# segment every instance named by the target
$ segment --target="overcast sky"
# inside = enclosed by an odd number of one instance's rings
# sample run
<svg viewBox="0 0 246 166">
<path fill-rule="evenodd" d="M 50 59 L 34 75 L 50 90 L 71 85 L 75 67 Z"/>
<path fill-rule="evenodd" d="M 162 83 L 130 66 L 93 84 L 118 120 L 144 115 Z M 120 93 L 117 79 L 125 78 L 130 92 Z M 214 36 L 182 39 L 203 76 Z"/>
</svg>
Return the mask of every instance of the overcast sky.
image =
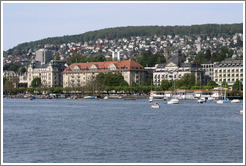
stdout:
<svg viewBox="0 0 246 166">
<path fill-rule="evenodd" d="M 75 3 L 3 3 L 3 49 L 7 50 L 21 43 L 38 40 L 43 38 L 67 35 L 80 34 L 89 31 L 97 30 L 110 27 L 129 26 L 154 25 L 164 26 L 171 25 L 188 25 L 212 23 L 224 24 L 237 23 L 243 23 L 243 3 Z"/>
</svg>

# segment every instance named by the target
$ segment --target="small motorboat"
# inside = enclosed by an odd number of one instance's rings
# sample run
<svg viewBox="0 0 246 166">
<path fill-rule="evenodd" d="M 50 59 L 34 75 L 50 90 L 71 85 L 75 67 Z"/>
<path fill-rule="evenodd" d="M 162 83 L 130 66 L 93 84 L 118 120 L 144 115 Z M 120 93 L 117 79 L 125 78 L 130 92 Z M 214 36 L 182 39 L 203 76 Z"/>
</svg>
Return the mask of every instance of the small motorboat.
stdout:
<svg viewBox="0 0 246 166">
<path fill-rule="evenodd" d="M 31 100 L 35 99 L 35 96 L 31 95 L 29 96 L 29 100 Z"/>
<path fill-rule="evenodd" d="M 243 110 L 241 110 L 240 109 L 239 114 L 243 114 Z"/>
<path fill-rule="evenodd" d="M 171 99 L 171 100 L 166 103 L 168 104 L 179 104 L 179 100 L 174 98 L 175 99 Z"/>
<path fill-rule="evenodd" d="M 233 103 L 240 103 L 240 100 L 238 99 L 234 99 L 230 102 Z"/>
<path fill-rule="evenodd" d="M 151 105 L 152 108 L 160 108 L 160 106 L 157 102 L 156 104 Z"/>
<path fill-rule="evenodd" d="M 107 100 L 108 98 L 108 96 L 104 96 L 104 98 L 102 99 Z"/>
</svg>

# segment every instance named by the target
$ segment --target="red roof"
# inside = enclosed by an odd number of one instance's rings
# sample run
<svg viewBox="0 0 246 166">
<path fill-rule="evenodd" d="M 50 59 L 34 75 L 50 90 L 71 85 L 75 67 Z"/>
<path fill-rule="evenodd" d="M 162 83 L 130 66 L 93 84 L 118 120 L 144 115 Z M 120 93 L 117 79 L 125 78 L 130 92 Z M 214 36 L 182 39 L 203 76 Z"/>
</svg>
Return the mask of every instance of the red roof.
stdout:
<svg viewBox="0 0 246 166">
<path fill-rule="evenodd" d="M 64 73 L 75 72 L 72 69 L 77 65 L 80 70 L 78 71 L 85 72 L 87 71 L 90 72 L 89 68 L 93 65 L 95 65 L 97 67 L 97 71 L 101 72 L 99 71 L 103 70 L 104 72 L 105 70 L 107 71 L 110 65 L 113 64 L 116 66 L 116 71 L 125 70 L 136 70 L 141 71 L 139 70 L 144 70 L 144 67 L 140 64 L 132 60 L 126 60 L 122 61 L 116 61 L 98 62 L 80 63 L 74 63 L 69 66 L 69 67 L 64 70 Z"/>
</svg>

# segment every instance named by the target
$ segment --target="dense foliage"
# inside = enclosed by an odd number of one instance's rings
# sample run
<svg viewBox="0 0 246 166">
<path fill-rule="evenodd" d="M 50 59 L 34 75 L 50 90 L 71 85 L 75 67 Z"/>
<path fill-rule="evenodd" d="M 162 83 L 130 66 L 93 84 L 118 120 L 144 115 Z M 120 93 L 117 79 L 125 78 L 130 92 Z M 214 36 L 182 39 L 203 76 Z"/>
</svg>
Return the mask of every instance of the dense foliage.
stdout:
<svg viewBox="0 0 246 166">
<path fill-rule="evenodd" d="M 36 87 L 40 87 L 42 85 L 41 82 L 41 78 L 37 77 L 33 79 L 31 83 L 31 86 L 35 88 Z"/>
<path fill-rule="evenodd" d="M 58 37 L 51 37 L 36 41 L 28 42 L 20 44 L 13 48 L 9 50 L 10 54 L 26 54 L 30 49 L 34 49 L 43 48 L 45 44 L 54 44 L 54 45 L 73 42 L 77 42 L 94 41 L 99 38 L 104 39 L 112 39 L 125 38 L 129 38 L 133 36 L 144 36 L 151 37 L 155 35 L 160 35 L 158 36 L 165 35 L 194 35 L 198 34 L 202 35 L 202 34 L 210 36 L 217 36 L 218 34 L 223 35 L 221 34 L 231 35 L 237 33 L 243 33 L 243 24 L 241 23 L 239 24 L 206 24 L 202 25 L 182 26 L 130 26 L 126 27 L 108 28 L 100 30 L 83 33 L 83 34 Z M 236 44 L 238 45 L 242 44 L 242 42 Z"/>
<path fill-rule="evenodd" d="M 233 85 L 232 88 L 234 90 L 243 90 L 243 86 L 242 82 L 237 79 Z"/>
<path fill-rule="evenodd" d="M 144 66 L 151 67 L 153 67 L 155 64 L 164 63 L 166 62 L 166 60 L 163 55 L 164 54 L 158 53 L 157 53 L 153 55 L 151 51 L 143 51 L 141 54 L 136 57 L 135 61 L 139 63 Z"/>
</svg>

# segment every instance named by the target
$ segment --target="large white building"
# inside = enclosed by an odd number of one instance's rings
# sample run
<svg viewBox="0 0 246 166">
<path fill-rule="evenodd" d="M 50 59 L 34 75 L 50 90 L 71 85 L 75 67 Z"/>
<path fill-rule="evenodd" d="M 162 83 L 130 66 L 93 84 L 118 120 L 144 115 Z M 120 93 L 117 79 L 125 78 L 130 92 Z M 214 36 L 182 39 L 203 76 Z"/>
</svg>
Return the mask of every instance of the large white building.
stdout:
<svg viewBox="0 0 246 166">
<path fill-rule="evenodd" d="M 63 79 L 62 74 L 63 70 L 67 67 L 66 63 L 63 61 L 56 61 L 52 60 L 47 64 L 41 64 L 40 62 L 36 61 L 32 61 L 27 70 L 27 75 L 28 87 L 31 87 L 31 83 L 33 79 L 37 77 L 41 78 L 41 83 L 43 87 L 62 87 Z"/>
<path fill-rule="evenodd" d="M 201 65 L 197 64 L 187 63 L 180 63 L 179 58 L 174 56 L 174 57 L 167 61 L 166 63 L 157 65 L 157 66 L 153 74 L 153 84 L 157 86 L 161 85 L 161 82 L 164 80 L 172 80 L 181 79 L 181 77 L 188 73 L 192 73 L 194 74 L 196 78 L 196 82 L 200 82 L 199 81 L 203 82 L 203 75 L 204 71 L 202 69 Z"/>
<path fill-rule="evenodd" d="M 221 85 L 223 81 L 226 81 L 229 86 L 232 86 L 235 82 L 237 79 L 242 82 L 243 82 L 243 60 L 232 59 L 228 59 L 221 62 L 214 63 L 214 81 L 219 85 Z"/>
<path fill-rule="evenodd" d="M 105 73 L 113 72 L 114 73 L 118 72 L 121 73 L 124 78 L 125 81 L 130 85 L 132 85 L 133 81 L 138 85 L 139 85 L 144 82 L 145 82 L 146 76 L 146 71 L 145 71 L 143 66 L 136 62 L 132 60 L 125 60 L 123 61 L 115 61 L 101 62 L 79 63 L 74 63 L 64 70 L 63 75 L 63 87 L 81 87 L 89 84 L 94 79 L 95 79 L 96 75 L 100 73 L 100 72 Z"/>
</svg>

